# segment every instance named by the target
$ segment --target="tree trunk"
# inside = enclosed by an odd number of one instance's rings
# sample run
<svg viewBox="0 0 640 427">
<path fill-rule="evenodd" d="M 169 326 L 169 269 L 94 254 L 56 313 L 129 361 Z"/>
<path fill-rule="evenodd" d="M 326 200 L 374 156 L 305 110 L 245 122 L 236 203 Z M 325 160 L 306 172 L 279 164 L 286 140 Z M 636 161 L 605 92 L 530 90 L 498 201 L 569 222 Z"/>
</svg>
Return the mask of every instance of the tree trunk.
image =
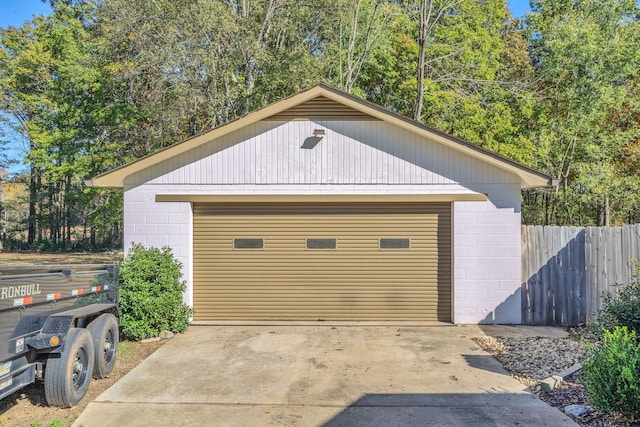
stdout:
<svg viewBox="0 0 640 427">
<path fill-rule="evenodd" d="M 37 180 L 38 175 L 34 167 L 32 165 L 31 167 L 29 183 L 29 209 L 28 228 L 28 232 L 27 243 L 30 245 L 34 243 L 36 236 L 36 214 L 37 192 Z"/>
<path fill-rule="evenodd" d="M 94 227 L 92 226 L 90 230 L 90 244 L 92 248 L 96 248 L 96 232 Z"/>
<path fill-rule="evenodd" d="M 605 195 L 603 198 L 603 204 L 599 207 L 598 212 L 598 226 L 610 227 L 610 205 L 609 196 Z"/>
<path fill-rule="evenodd" d="M 119 228 L 120 223 L 116 221 L 113 225 L 113 235 L 112 244 L 115 246 L 119 246 L 123 239 L 121 234 L 120 227 Z"/>
<path fill-rule="evenodd" d="M 55 200 L 54 189 L 55 189 L 54 184 L 49 184 L 49 239 L 52 243 L 57 244 L 57 235 L 56 222 L 57 212 Z"/>
<path fill-rule="evenodd" d="M 418 55 L 417 84 L 417 96 L 413 119 L 417 121 L 421 120 L 424 98 L 424 82 L 425 60 L 426 37 L 427 33 L 427 0 L 420 0 L 419 15 L 420 23 L 418 39 L 419 52 Z"/>
<path fill-rule="evenodd" d="M 66 234 L 66 243 L 71 245 L 71 207 L 68 202 L 68 196 L 71 191 L 71 177 L 67 177 L 65 184 L 65 199 L 64 197 L 65 205 L 65 212 Z"/>
<path fill-rule="evenodd" d="M 550 194 L 548 193 L 544 193 L 543 197 L 544 209 L 544 225 L 549 225 L 551 224 L 551 220 L 550 199 Z"/>
</svg>

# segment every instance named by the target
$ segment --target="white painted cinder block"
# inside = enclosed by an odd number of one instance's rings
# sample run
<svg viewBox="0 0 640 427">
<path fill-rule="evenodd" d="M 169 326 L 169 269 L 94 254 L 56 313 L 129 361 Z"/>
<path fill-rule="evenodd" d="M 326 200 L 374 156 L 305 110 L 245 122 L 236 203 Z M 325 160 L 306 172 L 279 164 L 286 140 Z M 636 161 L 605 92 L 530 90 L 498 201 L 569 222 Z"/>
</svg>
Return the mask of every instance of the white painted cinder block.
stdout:
<svg viewBox="0 0 640 427">
<path fill-rule="evenodd" d="M 124 214 L 124 221 L 125 225 L 128 224 L 144 224 L 146 221 L 146 214 L 142 213 L 136 213 L 125 211 Z"/>
<path fill-rule="evenodd" d="M 169 214 L 167 213 L 162 213 L 152 212 L 146 214 L 148 224 L 161 224 L 163 225 L 168 223 Z"/>
<path fill-rule="evenodd" d="M 148 235 L 146 238 L 146 244 L 145 246 L 161 248 L 168 246 L 168 236 L 163 234 L 159 235 Z"/>
<path fill-rule="evenodd" d="M 490 323 L 517 324 L 521 323 L 520 278 L 521 249 L 520 224 L 520 189 L 518 185 L 487 185 L 484 192 L 489 196 L 488 202 L 454 202 L 454 244 L 454 257 L 455 271 L 453 288 L 455 296 L 453 319 L 455 323 Z M 464 291 L 464 300 L 459 300 L 460 291 Z M 474 246 L 468 244 L 475 241 Z"/>
<path fill-rule="evenodd" d="M 164 233 L 169 236 L 178 236 L 181 234 L 181 230 L 182 224 L 162 224 L 162 228 L 163 232 Z"/>
<path fill-rule="evenodd" d="M 136 224 L 134 229 L 134 233 L 137 235 L 153 236 L 157 235 L 158 231 L 158 225 L 153 223 L 149 224 L 145 222 L 146 223 L 140 224 Z"/>
<path fill-rule="evenodd" d="M 191 285 L 192 281 L 191 260 L 192 217 L 190 203 L 178 203 L 174 202 L 160 203 L 156 202 L 157 189 L 151 189 L 144 186 L 125 187 L 124 200 L 125 221 L 124 228 L 124 245 L 126 254 L 133 243 L 139 243 L 146 247 L 170 247 L 177 261 L 183 264 L 183 280 L 187 281 L 188 288 L 183 300 L 192 307 L 192 296 Z"/>
<path fill-rule="evenodd" d="M 488 269 L 487 270 L 487 279 L 492 280 L 507 280 L 511 279 L 511 271 L 507 269 L 494 269 L 490 268 Z"/>
<path fill-rule="evenodd" d="M 478 235 L 485 236 L 488 232 L 491 233 L 488 229 L 488 226 L 485 224 L 470 223 L 466 224 L 462 223 L 455 225 L 465 226 L 461 233 L 468 235 Z"/>
</svg>

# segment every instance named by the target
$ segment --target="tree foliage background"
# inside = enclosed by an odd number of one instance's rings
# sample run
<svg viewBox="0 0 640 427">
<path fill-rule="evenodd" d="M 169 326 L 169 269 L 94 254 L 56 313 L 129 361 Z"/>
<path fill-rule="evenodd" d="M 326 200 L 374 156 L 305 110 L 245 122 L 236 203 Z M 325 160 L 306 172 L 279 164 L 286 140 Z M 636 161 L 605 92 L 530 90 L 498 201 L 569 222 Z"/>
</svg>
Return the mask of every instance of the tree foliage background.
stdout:
<svg viewBox="0 0 640 427">
<path fill-rule="evenodd" d="M 0 176 L 0 181 L 24 182 L 28 208 L 21 222 L 0 225 L 4 242 L 47 248 L 121 245 L 122 195 L 119 191 L 89 188 L 82 183 L 88 178 L 212 128 L 322 81 L 559 178 L 560 187 L 523 192 L 523 220 L 530 224 L 609 225 L 640 221 L 640 48 L 637 0 L 531 0 L 531 11 L 524 20 L 512 19 L 504 0 L 318 0 L 311 2 L 280 0 L 51 0 L 53 13 L 26 22 L 22 27 L 0 29 L 0 149 L 8 134 L 19 135 L 28 147 L 26 159 L 11 159 L 0 153 L 0 170 L 11 160 L 24 160 L 29 170 L 20 176 Z"/>
</svg>

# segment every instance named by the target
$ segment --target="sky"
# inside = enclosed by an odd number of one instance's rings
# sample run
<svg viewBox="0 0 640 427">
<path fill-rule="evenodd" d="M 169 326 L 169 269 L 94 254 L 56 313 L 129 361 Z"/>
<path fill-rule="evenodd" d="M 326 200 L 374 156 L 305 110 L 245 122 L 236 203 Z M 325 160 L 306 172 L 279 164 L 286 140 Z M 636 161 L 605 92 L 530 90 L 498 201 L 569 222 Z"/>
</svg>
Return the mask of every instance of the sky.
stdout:
<svg viewBox="0 0 640 427">
<path fill-rule="evenodd" d="M 51 11 L 48 1 L 46 3 L 39 0 L 0 0 L 0 27 L 6 28 L 8 25 L 17 26 L 21 26 L 24 21 L 31 18 L 33 14 L 45 14 Z M 529 4 L 529 0 L 508 0 L 508 5 L 514 17 L 522 17 L 526 11 L 530 10 Z"/>
<path fill-rule="evenodd" d="M 5 28 L 12 26 L 21 27 L 25 20 L 31 20 L 34 15 L 47 14 L 51 12 L 49 2 L 45 3 L 40 0 L 0 0 L 0 27 Z M 9 166 L 8 171 L 13 174 L 25 170 L 25 166 L 20 160 L 25 156 L 24 145 L 22 139 L 19 135 L 10 133 L 4 137 L 10 142 L 5 147 L 10 158 L 18 160 L 18 163 Z"/>
<path fill-rule="evenodd" d="M 530 5 L 529 0 L 507 0 L 508 6 L 512 13 L 513 17 L 523 17 L 526 12 L 530 11 Z"/>
<path fill-rule="evenodd" d="M 51 11 L 48 1 L 45 3 L 40 0 L 0 0 L 0 27 L 6 28 L 8 25 L 15 26 L 21 26 L 25 20 L 30 20 L 32 15 L 47 14 Z"/>
<path fill-rule="evenodd" d="M 44 2 L 40 0 L 0 0 L 0 27 L 7 28 L 9 25 L 19 27 L 25 22 L 23 21 L 32 19 L 33 15 L 46 14 L 51 13 L 51 8 L 48 1 Z M 529 0 L 508 0 L 508 5 L 514 17 L 520 17 L 524 16 L 525 12 L 530 10 L 529 4 Z M 9 147 L 11 158 L 20 158 L 26 153 L 22 153 L 20 138 L 18 135 L 9 135 L 8 139 L 12 140 Z M 25 166 L 18 164 L 9 168 L 9 171 L 13 173 L 17 172 Z"/>
</svg>

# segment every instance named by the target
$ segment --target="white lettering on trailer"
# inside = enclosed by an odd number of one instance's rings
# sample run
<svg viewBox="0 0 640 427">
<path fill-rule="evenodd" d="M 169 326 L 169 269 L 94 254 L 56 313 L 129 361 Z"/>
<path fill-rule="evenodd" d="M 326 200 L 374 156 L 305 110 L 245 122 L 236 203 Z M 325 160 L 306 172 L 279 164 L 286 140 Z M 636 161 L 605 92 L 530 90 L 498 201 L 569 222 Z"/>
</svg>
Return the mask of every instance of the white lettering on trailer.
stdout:
<svg viewBox="0 0 640 427">
<path fill-rule="evenodd" d="M 4 287 L 0 288 L 0 299 L 8 299 L 41 294 L 40 284 L 31 284 L 27 285 L 15 286 Z"/>
</svg>

